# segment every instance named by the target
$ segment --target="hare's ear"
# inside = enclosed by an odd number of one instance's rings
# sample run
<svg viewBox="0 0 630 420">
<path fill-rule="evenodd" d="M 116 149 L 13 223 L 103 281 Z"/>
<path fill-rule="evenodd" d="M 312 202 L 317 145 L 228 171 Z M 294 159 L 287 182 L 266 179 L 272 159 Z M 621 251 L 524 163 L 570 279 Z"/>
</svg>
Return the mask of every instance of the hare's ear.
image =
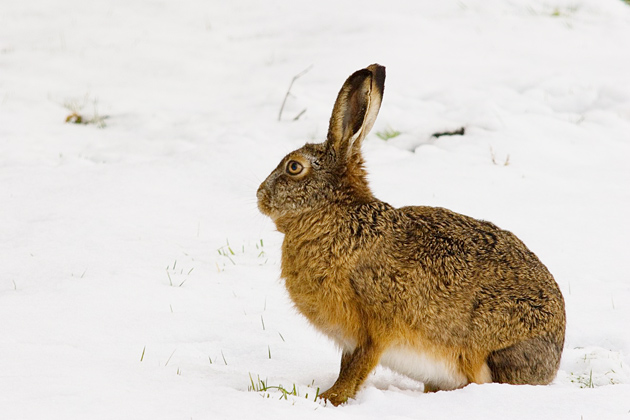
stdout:
<svg viewBox="0 0 630 420">
<path fill-rule="evenodd" d="M 352 74 L 346 81 L 339 92 L 331 117 L 327 139 L 327 145 L 333 149 L 338 159 L 345 161 L 352 160 L 352 158 L 360 156 L 360 149 L 362 141 L 372 128 L 378 114 L 384 90 L 385 74 L 385 67 L 377 64 L 373 64 Z"/>
</svg>

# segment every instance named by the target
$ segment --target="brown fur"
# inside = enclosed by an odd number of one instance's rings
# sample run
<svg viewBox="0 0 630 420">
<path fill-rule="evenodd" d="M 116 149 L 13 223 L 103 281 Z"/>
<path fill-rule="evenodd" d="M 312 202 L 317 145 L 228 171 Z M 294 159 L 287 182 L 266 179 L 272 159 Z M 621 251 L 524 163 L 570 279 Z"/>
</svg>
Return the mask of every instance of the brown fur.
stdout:
<svg viewBox="0 0 630 420">
<path fill-rule="evenodd" d="M 282 250 L 282 273 L 288 291 L 298 310 L 318 329 L 333 339 L 342 349 L 341 369 L 337 382 L 321 396 L 336 406 L 354 396 L 368 375 L 386 354 L 394 365 L 401 356 L 403 371 L 408 365 L 406 360 L 429 360 L 428 366 L 440 366 L 438 372 L 450 372 L 447 379 L 429 369 L 423 380 L 427 391 L 456 388 L 469 383 L 503 382 L 517 384 L 546 384 L 555 378 L 564 341 L 565 321 L 564 302 L 558 286 L 544 265 L 516 236 L 489 223 L 458 214 L 442 208 L 406 207 L 396 209 L 373 196 L 367 183 L 360 148 L 378 113 L 384 88 L 385 70 L 381 65 L 372 65 L 351 75 L 340 91 L 332 116 L 327 140 L 320 144 L 308 144 L 286 156 L 260 187 L 257 194 L 260 211 L 273 219 L 279 231 L 285 234 Z M 290 175 L 286 168 L 292 160 L 303 168 L 299 174 Z"/>
</svg>

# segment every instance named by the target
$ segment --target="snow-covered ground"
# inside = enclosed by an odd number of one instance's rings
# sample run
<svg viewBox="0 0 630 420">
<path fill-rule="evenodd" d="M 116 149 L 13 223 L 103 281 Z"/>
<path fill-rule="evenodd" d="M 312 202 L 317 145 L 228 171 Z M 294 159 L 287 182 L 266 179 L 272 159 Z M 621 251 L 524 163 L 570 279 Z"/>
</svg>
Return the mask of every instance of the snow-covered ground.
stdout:
<svg viewBox="0 0 630 420">
<path fill-rule="evenodd" d="M 405 419 L 630 419 L 630 222 L 630 7 L 619 0 L 492 0 L 290 1 L 30 0 L 0 4 L 0 418 L 5 419 Z M 440 206 L 490 221 L 516 233 L 550 268 L 565 295 L 568 320 L 566 345 L 559 375 L 551 386 L 472 385 L 457 391 L 423 394 L 421 384 L 378 367 L 356 399 L 337 409 L 314 401 L 317 387 L 323 391 L 335 381 L 340 357 L 333 344 L 313 330 L 293 309 L 279 277 L 281 235 L 256 209 L 255 189 L 286 153 L 309 141 L 323 141 L 336 92 L 350 73 L 376 61 L 388 67 L 386 90 L 380 115 L 363 148 L 375 195 L 395 205 L 420 204 Z M 309 68 L 293 85 L 279 122 L 277 115 L 292 77 Z M 465 136 L 432 138 L 430 134 L 466 128 Z M 300 394 L 286 396 L 275 387 L 261 393 L 262 381 Z M 73 112 L 91 124 L 64 123 Z M 385 142 L 376 135 L 394 131 L 402 134 Z"/>
</svg>

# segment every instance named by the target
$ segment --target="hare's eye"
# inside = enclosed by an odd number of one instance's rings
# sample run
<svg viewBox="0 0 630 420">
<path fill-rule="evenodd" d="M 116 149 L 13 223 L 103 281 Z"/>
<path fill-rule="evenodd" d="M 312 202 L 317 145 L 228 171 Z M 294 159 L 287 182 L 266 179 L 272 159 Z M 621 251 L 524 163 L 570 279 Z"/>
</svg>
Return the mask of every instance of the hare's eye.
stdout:
<svg viewBox="0 0 630 420">
<path fill-rule="evenodd" d="M 294 160 L 290 160 L 287 164 L 286 168 L 286 172 L 290 175 L 294 176 L 300 174 L 303 170 L 303 165 L 298 162 Z"/>
</svg>

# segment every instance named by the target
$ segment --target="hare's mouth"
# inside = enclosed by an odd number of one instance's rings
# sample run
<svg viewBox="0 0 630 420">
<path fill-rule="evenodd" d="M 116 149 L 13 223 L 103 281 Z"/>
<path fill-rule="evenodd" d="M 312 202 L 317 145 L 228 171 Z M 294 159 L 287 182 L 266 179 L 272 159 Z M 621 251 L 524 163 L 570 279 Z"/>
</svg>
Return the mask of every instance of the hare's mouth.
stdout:
<svg viewBox="0 0 630 420">
<path fill-rule="evenodd" d="M 277 212 L 269 205 L 265 194 L 259 191 L 257 195 L 258 198 L 257 203 L 258 208 L 261 213 L 271 218 L 274 222 L 277 218 Z"/>
<path fill-rule="evenodd" d="M 258 203 L 257 203 L 259 211 L 263 214 L 273 219 L 272 213 L 273 213 L 272 209 L 270 207 L 260 200 L 258 200 Z"/>
</svg>

